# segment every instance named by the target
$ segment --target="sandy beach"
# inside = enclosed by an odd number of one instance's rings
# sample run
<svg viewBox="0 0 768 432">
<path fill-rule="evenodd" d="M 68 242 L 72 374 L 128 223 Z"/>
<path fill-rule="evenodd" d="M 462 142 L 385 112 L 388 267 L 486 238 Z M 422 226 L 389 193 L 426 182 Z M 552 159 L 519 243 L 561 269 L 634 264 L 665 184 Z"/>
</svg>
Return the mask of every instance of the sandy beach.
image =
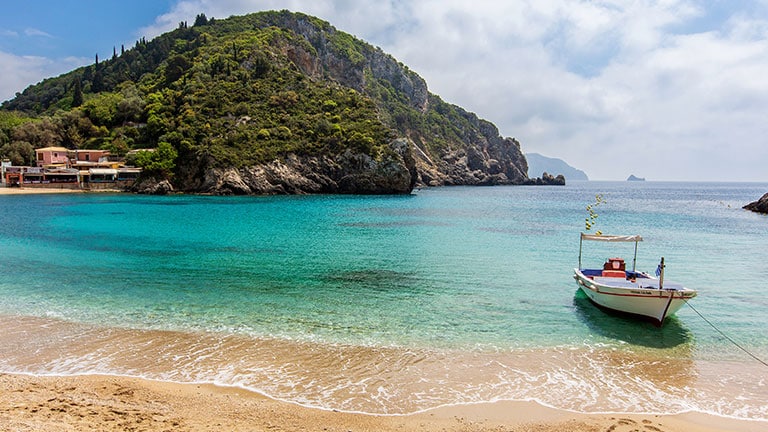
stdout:
<svg viewBox="0 0 768 432">
<path fill-rule="evenodd" d="M 48 188 L 26 187 L 4 187 L 0 186 L 0 195 L 14 195 L 37 194 L 50 194 L 73 193 L 83 193 L 86 191 L 78 189 L 58 188 Z"/>
<path fill-rule="evenodd" d="M 107 376 L 53 377 L 0 374 L 0 429 L 4 431 L 83 431 L 90 430 L 113 431 L 357 431 L 530 431 L 541 432 L 552 431 L 669 432 L 752 431 L 765 430 L 766 422 L 739 421 L 701 414 L 688 414 L 671 416 L 616 414 L 586 415 L 550 409 L 531 402 L 507 402 L 443 408 L 406 416 L 377 416 L 321 410 L 278 401 L 243 390 L 206 385 L 165 383 L 132 378 Z"/>
<path fill-rule="evenodd" d="M 120 193 L 125 191 L 117 189 L 94 189 L 90 190 L 63 188 L 41 187 L 6 187 L 0 186 L 0 196 L 9 195 L 32 195 L 55 194 L 75 194 L 98 193 Z"/>
</svg>

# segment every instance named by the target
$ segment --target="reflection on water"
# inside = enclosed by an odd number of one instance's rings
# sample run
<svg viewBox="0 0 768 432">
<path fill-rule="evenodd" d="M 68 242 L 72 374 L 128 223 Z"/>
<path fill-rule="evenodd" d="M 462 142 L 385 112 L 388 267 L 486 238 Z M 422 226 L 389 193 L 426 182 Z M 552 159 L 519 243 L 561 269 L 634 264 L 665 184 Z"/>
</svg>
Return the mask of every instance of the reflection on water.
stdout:
<svg viewBox="0 0 768 432">
<path fill-rule="evenodd" d="M 591 303 L 587 296 L 578 288 L 573 299 L 573 304 L 580 321 L 586 324 L 591 331 L 603 337 L 649 348 L 673 348 L 686 345 L 689 352 L 693 341 L 693 334 L 674 316 L 667 318 L 663 326 L 659 328 L 648 322 L 600 308 Z"/>
</svg>

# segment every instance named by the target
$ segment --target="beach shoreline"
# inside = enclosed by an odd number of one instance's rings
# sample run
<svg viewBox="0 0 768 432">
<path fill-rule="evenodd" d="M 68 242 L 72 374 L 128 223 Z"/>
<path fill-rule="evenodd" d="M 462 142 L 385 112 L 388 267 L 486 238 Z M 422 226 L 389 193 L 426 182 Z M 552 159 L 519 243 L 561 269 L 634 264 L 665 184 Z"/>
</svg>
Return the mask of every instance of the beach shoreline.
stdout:
<svg viewBox="0 0 768 432">
<path fill-rule="evenodd" d="M 580 432 L 596 431 L 701 432 L 727 431 L 748 432 L 764 430 L 766 423 L 761 421 L 738 420 L 697 413 L 674 415 L 628 414 L 583 414 L 548 408 L 533 402 L 501 402 L 439 408 L 416 414 L 393 416 L 385 416 L 322 410 L 276 400 L 242 389 L 203 384 L 185 384 L 154 381 L 137 378 L 97 375 L 69 376 L 37 376 L 0 373 L 0 422 L 6 430 L 34 430 L 38 431 L 98 429 L 104 431 L 131 430 L 159 431 L 166 430 L 182 431 L 189 430 L 352 431 L 529 431 L 542 432 L 566 430 Z"/>
<path fill-rule="evenodd" d="M 69 194 L 101 194 L 124 193 L 126 192 L 124 190 L 108 188 L 102 189 L 78 189 L 62 188 L 40 187 L 6 187 L 0 186 L 0 196 L 33 195 Z"/>
<path fill-rule="evenodd" d="M 82 193 L 88 192 L 81 189 L 57 188 L 49 188 L 27 187 L 6 187 L 0 186 L 0 196 L 5 195 L 21 195 L 44 194 L 59 194 Z"/>
</svg>

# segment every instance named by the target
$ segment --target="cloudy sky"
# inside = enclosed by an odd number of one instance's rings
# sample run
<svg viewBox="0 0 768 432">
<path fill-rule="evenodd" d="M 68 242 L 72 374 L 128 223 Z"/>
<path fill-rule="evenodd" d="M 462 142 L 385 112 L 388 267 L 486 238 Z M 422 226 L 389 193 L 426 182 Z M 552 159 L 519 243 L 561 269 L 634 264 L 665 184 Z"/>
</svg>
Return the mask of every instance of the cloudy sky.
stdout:
<svg viewBox="0 0 768 432">
<path fill-rule="evenodd" d="M 495 123 L 503 135 L 518 138 L 524 150 L 559 158 L 587 172 L 591 180 L 623 180 L 631 174 L 654 180 L 689 181 L 768 181 L 768 0 L 471 0 L 75 0 L 28 0 L 4 2 L 0 23 L 0 100 L 8 99 L 31 84 L 91 62 L 97 53 L 104 59 L 123 43 L 128 49 L 141 36 L 149 38 L 176 27 L 181 20 L 192 22 L 198 13 L 219 18 L 271 9 L 287 9 L 314 15 L 385 50 L 425 78 L 430 91 Z"/>
</svg>

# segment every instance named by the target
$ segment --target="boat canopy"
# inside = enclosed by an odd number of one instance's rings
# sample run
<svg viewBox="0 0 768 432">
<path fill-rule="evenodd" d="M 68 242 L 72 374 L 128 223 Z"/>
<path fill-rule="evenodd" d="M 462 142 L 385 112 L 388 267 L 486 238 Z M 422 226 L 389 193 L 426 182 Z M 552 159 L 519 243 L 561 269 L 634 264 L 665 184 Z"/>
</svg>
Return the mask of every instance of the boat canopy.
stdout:
<svg viewBox="0 0 768 432">
<path fill-rule="evenodd" d="M 581 239 L 584 240 L 594 241 L 613 242 L 635 242 L 644 241 L 640 235 L 597 235 L 581 233 Z"/>
<path fill-rule="evenodd" d="M 642 237 L 639 235 L 601 235 L 580 233 L 579 256 L 579 269 L 582 269 L 582 245 L 584 240 L 592 241 L 615 242 L 635 242 L 635 248 L 633 261 L 632 271 L 636 271 L 636 265 L 638 242 L 643 241 Z"/>
</svg>

